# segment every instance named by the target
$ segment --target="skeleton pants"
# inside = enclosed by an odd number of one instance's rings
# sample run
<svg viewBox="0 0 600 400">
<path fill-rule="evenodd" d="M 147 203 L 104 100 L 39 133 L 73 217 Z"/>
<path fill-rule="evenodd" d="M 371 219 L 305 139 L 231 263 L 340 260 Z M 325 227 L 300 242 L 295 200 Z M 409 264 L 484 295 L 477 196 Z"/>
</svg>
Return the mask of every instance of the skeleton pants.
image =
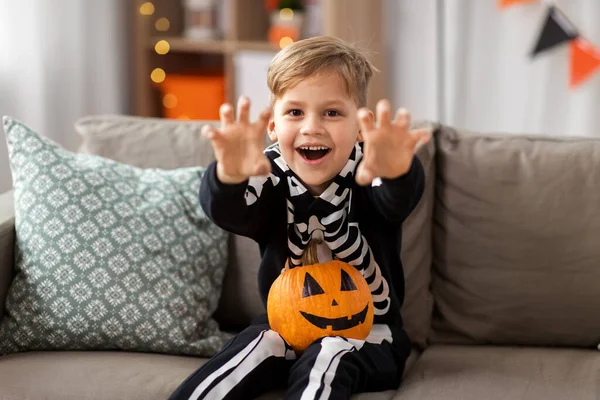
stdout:
<svg viewBox="0 0 600 400">
<path fill-rule="evenodd" d="M 168 400 L 227 399 L 250 399 L 272 390 L 287 388 L 285 399 L 349 399 L 352 393 L 381 391 L 398 388 L 410 349 L 410 341 L 402 329 L 393 333 L 387 325 L 375 325 L 366 341 L 336 337 L 327 337 L 316 341 L 298 358 L 279 334 L 269 329 L 268 324 L 256 324 L 249 327 L 226 343 L 222 350 L 187 378 L 171 396 Z"/>
</svg>

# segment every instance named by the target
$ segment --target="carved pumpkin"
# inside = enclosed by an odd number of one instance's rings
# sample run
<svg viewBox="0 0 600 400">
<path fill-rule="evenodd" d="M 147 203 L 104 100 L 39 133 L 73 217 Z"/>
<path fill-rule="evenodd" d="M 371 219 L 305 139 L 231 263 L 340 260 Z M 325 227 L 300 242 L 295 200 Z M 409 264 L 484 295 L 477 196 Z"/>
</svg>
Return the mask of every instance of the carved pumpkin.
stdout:
<svg viewBox="0 0 600 400">
<path fill-rule="evenodd" d="M 367 283 L 359 271 L 352 265 L 336 260 L 316 264 L 316 245 L 314 241 L 309 244 L 302 262 L 303 266 L 285 270 L 274 282 L 270 289 L 267 302 L 267 312 L 271 329 L 277 332 L 298 352 L 302 352 L 314 341 L 325 336 L 339 336 L 364 340 L 368 335 L 373 324 L 374 312 L 372 297 Z"/>
</svg>

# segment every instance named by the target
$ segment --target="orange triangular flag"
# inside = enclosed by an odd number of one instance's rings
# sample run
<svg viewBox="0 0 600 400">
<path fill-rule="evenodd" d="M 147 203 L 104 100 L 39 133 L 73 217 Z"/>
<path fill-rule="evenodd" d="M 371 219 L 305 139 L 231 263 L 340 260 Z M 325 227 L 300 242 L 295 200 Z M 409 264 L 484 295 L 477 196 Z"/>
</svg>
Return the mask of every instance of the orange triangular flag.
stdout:
<svg viewBox="0 0 600 400">
<path fill-rule="evenodd" d="M 497 6 L 502 9 L 517 4 L 530 3 L 534 2 L 538 2 L 540 0 L 498 0 Z"/>
<path fill-rule="evenodd" d="M 570 88 L 573 88 L 580 84 L 592 75 L 599 66 L 600 68 L 600 50 L 596 49 L 590 42 L 582 38 L 578 38 L 571 41 L 570 46 Z"/>
</svg>

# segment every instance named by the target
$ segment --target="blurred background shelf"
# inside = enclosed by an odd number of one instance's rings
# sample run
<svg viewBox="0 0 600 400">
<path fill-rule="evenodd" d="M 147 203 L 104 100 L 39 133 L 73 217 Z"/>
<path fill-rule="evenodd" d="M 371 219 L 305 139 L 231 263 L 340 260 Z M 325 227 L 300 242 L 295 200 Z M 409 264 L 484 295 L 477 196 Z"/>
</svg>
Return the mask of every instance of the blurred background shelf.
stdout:
<svg viewBox="0 0 600 400">
<path fill-rule="evenodd" d="M 196 53 L 227 53 L 233 51 L 234 43 L 230 41 L 216 40 L 201 40 L 182 37 L 156 37 L 148 44 L 149 50 L 155 50 L 155 46 L 160 40 L 167 40 L 170 46 L 170 51 Z"/>
<path fill-rule="evenodd" d="M 268 42 L 256 41 L 237 41 L 239 42 L 234 42 L 234 46 L 235 50 L 240 51 L 248 50 L 249 51 L 262 51 L 269 52 L 267 51 L 276 52 L 281 50 L 276 46 Z"/>
<path fill-rule="evenodd" d="M 223 54 L 246 50 L 255 51 L 277 52 L 280 48 L 266 41 L 244 41 L 200 39 L 195 39 L 183 37 L 171 37 L 165 36 L 163 37 L 154 37 L 148 44 L 149 50 L 155 50 L 156 43 L 162 40 L 168 41 L 170 47 L 170 51 L 196 53 L 221 53 Z"/>
<path fill-rule="evenodd" d="M 266 73 L 269 62 L 281 48 L 268 41 L 269 15 L 265 4 L 279 1 L 255 0 L 226 0 L 213 2 L 217 5 L 216 22 L 218 34 L 208 39 L 196 39 L 186 34 L 186 22 L 191 17 L 186 11 L 186 3 L 195 0 L 128 0 L 131 31 L 129 48 L 131 70 L 130 89 L 133 114 L 143 116 L 188 119 L 207 119 L 218 118 L 218 106 L 223 102 L 234 102 L 242 94 L 249 96 L 252 102 L 251 117 L 257 116 L 261 109 L 268 105 L 269 92 L 266 83 Z M 311 24 L 310 29 L 306 29 L 302 37 L 321 35 L 335 36 L 367 47 L 375 65 L 381 72 L 373 79 L 369 95 L 369 106 L 373 107 L 376 100 L 387 95 L 384 83 L 387 71 L 383 62 L 383 0 L 304 0 L 305 15 L 312 13 L 309 22 L 305 16 L 305 26 Z"/>
</svg>

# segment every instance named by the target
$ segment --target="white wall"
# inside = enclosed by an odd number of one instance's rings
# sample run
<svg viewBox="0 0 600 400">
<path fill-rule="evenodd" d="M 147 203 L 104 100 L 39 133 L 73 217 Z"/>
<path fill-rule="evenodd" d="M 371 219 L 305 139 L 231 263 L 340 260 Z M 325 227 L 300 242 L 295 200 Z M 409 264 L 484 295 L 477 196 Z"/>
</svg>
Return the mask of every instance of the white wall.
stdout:
<svg viewBox="0 0 600 400">
<path fill-rule="evenodd" d="M 436 24 L 436 0 L 385 0 L 384 7 L 384 20 L 386 36 L 386 45 L 391 88 L 390 99 L 394 108 L 405 107 L 411 112 L 413 120 L 424 119 L 439 120 L 438 93 L 438 72 L 437 40 L 438 28 Z"/>
<path fill-rule="evenodd" d="M 269 100 L 270 92 L 267 83 L 267 73 L 269 65 L 276 52 L 243 51 L 236 54 L 234 58 L 235 80 L 235 97 L 234 106 L 240 96 L 246 96 L 251 100 L 250 121 L 256 121 L 263 110 L 269 107 Z"/>
<path fill-rule="evenodd" d="M 438 94 L 438 56 L 437 41 L 438 29 L 436 25 L 436 0 L 384 0 L 385 48 L 388 65 L 390 86 L 389 96 L 394 108 L 405 107 L 410 110 L 414 119 L 426 119 L 435 120 L 439 119 Z M 253 119 L 257 118 L 262 107 L 267 106 L 269 93 L 266 83 L 266 71 L 274 53 L 250 52 L 242 52 L 235 58 L 236 72 L 236 98 L 243 94 L 249 96 L 252 102 L 251 115 Z"/>
<path fill-rule="evenodd" d="M 125 18 L 122 0 L 89 1 L 75 0 L 49 1 L 45 0 L 0 0 L 0 95 L 0 114 L 13 116 L 49 138 L 72 150 L 78 146 L 79 139 L 73 128 L 73 123 L 80 117 L 94 113 L 124 112 L 127 100 L 125 37 Z M 5 136 L 0 141 L 0 194 L 12 187 L 8 162 Z"/>
<path fill-rule="evenodd" d="M 547 14 L 547 2 L 538 2 L 510 7 L 503 11 L 498 10 L 494 1 L 448 0 L 446 4 L 446 27 L 444 37 L 446 45 L 446 66 L 444 80 L 447 88 L 445 101 L 447 105 L 446 122 L 455 126 L 469 129 L 513 133 L 521 132 L 560 135 L 596 136 L 600 134 L 600 113 L 596 112 L 600 99 L 600 73 L 596 73 L 591 79 L 575 90 L 569 90 L 569 46 L 566 42 L 531 59 L 530 54 L 536 43 Z M 596 0 L 555 0 L 555 4 L 579 30 L 581 34 L 597 46 L 600 46 L 600 2 Z"/>
<path fill-rule="evenodd" d="M 385 20 L 391 77 L 391 98 L 395 107 L 404 106 L 412 112 L 413 118 L 438 120 L 450 125 L 475 131 L 491 131 L 509 133 L 534 133 L 558 135 L 600 136 L 600 114 L 596 110 L 600 101 L 600 72 L 596 74 L 576 90 L 569 90 L 569 44 L 564 44 L 532 59 L 529 54 L 536 42 L 544 21 L 549 3 L 555 3 L 576 26 L 582 35 L 600 48 L 600 0 L 565 0 L 545 1 L 513 6 L 503 10 L 497 9 L 496 0 L 385 0 Z M 436 18 L 439 5 L 443 6 L 441 25 Z"/>
</svg>

